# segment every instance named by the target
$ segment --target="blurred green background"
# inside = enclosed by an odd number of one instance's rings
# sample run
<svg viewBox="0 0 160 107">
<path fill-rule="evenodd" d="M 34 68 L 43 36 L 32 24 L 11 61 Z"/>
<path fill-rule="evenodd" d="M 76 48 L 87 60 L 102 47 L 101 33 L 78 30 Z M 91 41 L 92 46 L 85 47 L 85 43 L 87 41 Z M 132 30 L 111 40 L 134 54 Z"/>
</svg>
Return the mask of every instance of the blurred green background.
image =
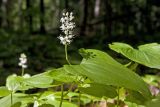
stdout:
<svg viewBox="0 0 160 107">
<path fill-rule="evenodd" d="M 28 68 L 26 71 L 27 73 L 34 74 L 42 72 L 47 69 L 55 67 L 60 67 L 66 63 L 64 53 L 64 47 L 57 38 L 61 32 L 59 28 L 60 24 L 59 20 L 60 20 L 62 13 L 65 11 L 73 12 L 74 13 L 76 25 L 75 34 L 77 36 L 69 48 L 69 58 L 73 64 L 80 63 L 78 62 L 82 59 L 78 53 L 78 48 L 93 48 L 102 50 L 107 51 L 113 56 L 117 57 L 118 61 L 125 62 L 125 60 L 121 60 L 122 56 L 118 55 L 111 51 L 107 47 L 108 44 L 116 41 L 123 42 L 136 46 L 147 43 L 160 41 L 160 0 L 0 0 L 0 85 L 5 84 L 5 78 L 10 74 L 16 73 L 20 75 L 20 67 L 18 67 L 19 57 L 20 53 L 25 53 L 28 57 Z M 146 69 L 146 67 L 140 66 L 139 68 L 142 74 L 145 73 L 156 73 L 156 71 L 151 69 Z"/>
</svg>

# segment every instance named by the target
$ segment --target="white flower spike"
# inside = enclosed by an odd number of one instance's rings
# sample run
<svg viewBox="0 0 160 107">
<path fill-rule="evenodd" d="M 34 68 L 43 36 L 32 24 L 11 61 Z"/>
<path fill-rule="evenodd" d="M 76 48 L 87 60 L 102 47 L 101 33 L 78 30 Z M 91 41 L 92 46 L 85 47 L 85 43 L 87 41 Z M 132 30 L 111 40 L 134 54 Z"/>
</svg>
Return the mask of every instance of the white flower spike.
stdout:
<svg viewBox="0 0 160 107">
<path fill-rule="evenodd" d="M 61 24 L 60 28 L 64 34 L 65 35 L 61 35 L 57 38 L 60 39 L 61 43 L 64 45 L 69 45 L 72 41 L 72 39 L 74 38 L 73 31 L 74 27 L 75 29 L 75 22 L 73 21 L 74 17 L 72 12 L 68 13 L 70 12 L 65 12 L 67 13 L 63 13 L 63 15 L 61 19 L 60 20 L 60 21 L 62 25 Z"/>
<path fill-rule="evenodd" d="M 23 52 L 20 56 L 19 61 L 20 59 L 20 61 L 18 65 L 23 68 L 25 68 L 23 69 L 27 68 L 27 57 Z"/>
</svg>

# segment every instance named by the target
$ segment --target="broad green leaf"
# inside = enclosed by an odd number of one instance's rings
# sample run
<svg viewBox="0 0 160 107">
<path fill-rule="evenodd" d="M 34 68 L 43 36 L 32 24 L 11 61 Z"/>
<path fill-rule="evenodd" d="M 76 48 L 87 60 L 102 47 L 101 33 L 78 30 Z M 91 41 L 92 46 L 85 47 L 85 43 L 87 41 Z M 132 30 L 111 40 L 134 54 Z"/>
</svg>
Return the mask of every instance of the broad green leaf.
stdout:
<svg viewBox="0 0 160 107">
<path fill-rule="evenodd" d="M 46 73 L 38 74 L 31 77 L 25 78 L 20 76 L 12 75 L 7 78 L 6 86 L 8 89 L 8 90 L 12 91 L 10 90 L 14 91 L 21 90 L 26 90 L 34 88 L 46 88 L 54 86 L 50 84 L 54 81 L 53 80 L 50 76 L 49 77 L 46 71 Z"/>
<path fill-rule="evenodd" d="M 25 98 L 28 97 L 24 94 L 13 94 L 13 105 L 18 103 L 19 102 L 24 101 L 29 99 Z M 11 95 L 9 95 L 1 99 L 0 100 L 0 104 L 4 106 L 2 107 L 11 107 Z M 15 107 L 15 106 L 14 105 L 14 107 Z"/>
<path fill-rule="evenodd" d="M 3 97 L 9 95 L 11 93 L 7 88 L 3 86 L 4 87 L 0 87 L 0 97 Z"/>
<path fill-rule="evenodd" d="M 125 101 L 128 101 L 133 102 L 137 104 L 142 105 L 145 103 L 146 99 L 146 98 L 142 96 L 139 92 L 129 90 L 128 93 L 128 94 L 125 99 Z"/>
<path fill-rule="evenodd" d="M 1 99 L 0 100 L 0 104 L 4 106 L 2 107 L 11 107 L 11 96 L 9 95 Z M 20 101 L 15 97 L 13 97 L 13 104 L 17 103 L 18 102 Z"/>
<path fill-rule="evenodd" d="M 55 100 L 55 96 L 53 91 L 45 91 L 45 92 L 41 94 L 41 96 L 37 99 L 42 100 L 46 99 L 51 100 Z"/>
<path fill-rule="evenodd" d="M 49 104 L 55 107 L 59 107 L 60 101 L 56 99 L 60 99 L 61 97 L 61 92 L 56 92 L 56 93 L 52 91 L 45 91 L 45 92 L 41 94 L 41 96 L 37 99 L 44 102 L 41 103 L 44 104 Z M 62 107 L 78 107 L 76 105 L 71 103 L 64 100 L 63 102 L 63 103 Z M 65 96 L 64 96 L 64 99 L 68 98 Z"/>
<path fill-rule="evenodd" d="M 38 107 L 55 107 L 55 106 L 48 104 L 44 104 L 42 105 Z"/>
<path fill-rule="evenodd" d="M 100 97 L 101 98 L 105 96 L 106 97 L 113 98 L 117 96 L 116 89 L 110 86 L 100 84 L 96 84 L 92 83 L 93 84 L 87 84 L 90 86 L 84 87 L 80 87 L 78 88 L 80 91 L 90 95 L 92 95 L 96 97 Z"/>
<path fill-rule="evenodd" d="M 113 50 L 119 53 L 120 53 L 131 60 L 132 60 L 143 65 L 147 66 L 151 68 L 155 68 L 160 69 L 160 44 L 154 43 L 153 43 L 142 45 L 139 46 L 138 49 L 135 49 L 129 45 L 124 43 L 113 43 L 108 45 L 110 46 L 109 47 Z"/>
<path fill-rule="evenodd" d="M 22 107 L 21 104 L 21 102 L 18 102 L 14 104 L 10 107 Z"/>
<path fill-rule="evenodd" d="M 77 105 L 69 102 L 63 101 L 62 106 L 63 107 L 79 107 Z M 59 107 L 60 101 L 54 100 L 56 101 L 49 100 L 45 102 L 48 104 L 50 104 L 56 107 Z"/>
<path fill-rule="evenodd" d="M 8 89 L 8 90 L 16 92 L 18 90 L 19 90 L 22 84 L 21 83 L 23 80 L 23 78 L 16 75 L 12 75 L 8 77 L 6 81 L 6 86 Z"/>
<path fill-rule="evenodd" d="M 79 73 L 82 75 L 86 76 L 95 82 L 100 84 L 117 86 L 118 87 L 123 87 L 140 92 L 143 96 L 149 99 L 151 98 L 151 94 L 146 83 L 142 80 L 140 76 L 133 72 L 132 71 L 116 61 L 106 53 L 101 51 L 90 49 L 88 49 L 84 51 L 92 53 L 92 55 L 90 58 L 86 59 L 84 58 L 81 63 L 80 65 L 65 65 L 64 68 L 67 72 L 69 72 L 73 74 L 78 72 Z"/>
<path fill-rule="evenodd" d="M 50 73 L 49 74 L 53 79 L 54 80 L 62 82 L 69 82 L 67 83 L 71 82 L 76 81 L 76 76 L 75 76 L 71 74 L 70 74 L 63 69 L 64 68 L 60 68 L 58 69 L 54 69 L 49 71 Z"/>
<path fill-rule="evenodd" d="M 160 105 L 160 95 L 158 96 L 154 99 L 152 99 L 152 100 L 147 102 L 146 105 L 146 107 L 159 107 Z"/>
<path fill-rule="evenodd" d="M 27 90 L 31 88 L 33 88 L 33 87 L 26 84 L 25 81 L 26 78 L 19 76 L 12 74 L 14 75 L 12 75 L 8 77 L 6 82 L 6 86 L 8 89 L 9 90 L 15 92 L 19 90 Z"/>
<path fill-rule="evenodd" d="M 33 76 L 29 78 L 25 78 L 24 83 L 27 85 L 38 88 L 46 88 L 54 86 L 50 84 L 53 82 L 53 79 L 49 76 L 47 72 L 46 73 L 38 74 Z"/>
</svg>

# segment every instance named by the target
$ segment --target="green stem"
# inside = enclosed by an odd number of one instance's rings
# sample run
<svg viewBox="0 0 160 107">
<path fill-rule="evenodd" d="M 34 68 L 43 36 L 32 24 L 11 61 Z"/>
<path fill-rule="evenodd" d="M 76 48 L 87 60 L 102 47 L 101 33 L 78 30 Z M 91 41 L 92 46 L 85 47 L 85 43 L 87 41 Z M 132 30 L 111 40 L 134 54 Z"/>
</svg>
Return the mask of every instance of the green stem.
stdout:
<svg viewBox="0 0 160 107">
<path fill-rule="evenodd" d="M 71 91 L 74 85 L 74 83 L 72 83 L 69 88 L 68 91 L 63 95 L 65 96 Z"/>
<path fill-rule="evenodd" d="M 107 103 L 108 99 L 109 98 L 105 98 L 106 103 L 106 107 L 108 107 Z"/>
<path fill-rule="evenodd" d="M 11 92 L 11 107 L 13 104 L 13 92 Z"/>
<path fill-rule="evenodd" d="M 21 76 L 25 75 L 24 74 L 24 68 L 22 68 L 22 72 Z"/>
<path fill-rule="evenodd" d="M 24 68 L 22 68 L 22 72 L 21 75 L 23 78 L 24 74 Z M 25 93 L 24 89 L 22 92 L 23 93 Z"/>
<path fill-rule="evenodd" d="M 62 83 L 61 88 L 61 99 L 59 107 L 62 107 L 63 99 L 64 96 L 68 94 L 72 87 L 72 84 L 71 87 L 67 93 L 65 95 L 64 92 L 64 88 Z M 66 60 L 69 65 L 71 65 L 68 59 L 67 44 L 65 44 L 65 54 Z"/>
<path fill-rule="evenodd" d="M 81 93 L 79 91 L 78 102 L 79 107 L 80 107 L 80 106 L 81 102 L 80 104 L 81 97 Z"/>
<path fill-rule="evenodd" d="M 117 94 L 118 92 L 117 103 L 117 107 L 119 107 L 119 92 L 120 88 L 118 86 Z"/>
<path fill-rule="evenodd" d="M 68 55 L 67 48 L 67 43 L 65 46 L 65 50 L 66 60 L 69 65 L 71 65 L 71 64 L 68 59 Z"/>
<path fill-rule="evenodd" d="M 64 91 L 64 88 L 62 83 L 61 88 L 61 99 L 59 107 L 62 107 L 62 105 L 64 94 L 63 95 Z"/>
</svg>

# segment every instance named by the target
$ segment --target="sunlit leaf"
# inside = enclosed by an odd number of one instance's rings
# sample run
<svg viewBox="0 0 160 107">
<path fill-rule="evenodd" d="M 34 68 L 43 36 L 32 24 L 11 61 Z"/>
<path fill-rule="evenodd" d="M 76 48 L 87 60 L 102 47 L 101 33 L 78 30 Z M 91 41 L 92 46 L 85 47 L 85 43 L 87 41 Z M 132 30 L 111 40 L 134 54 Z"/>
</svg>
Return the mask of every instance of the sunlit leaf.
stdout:
<svg viewBox="0 0 160 107">
<path fill-rule="evenodd" d="M 50 73 L 49 74 L 53 79 L 54 80 L 62 82 L 71 82 L 76 81 L 76 76 L 75 76 L 71 74 L 70 74 L 63 69 L 65 68 L 61 68 L 57 69 L 54 69 L 49 71 Z"/>
<path fill-rule="evenodd" d="M 102 97 L 106 96 L 105 97 L 113 98 L 117 96 L 116 89 L 110 86 L 100 84 L 96 84 L 92 83 L 93 84 L 87 84 L 90 86 L 86 87 L 79 87 L 79 90 L 87 94 L 102 98 Z"/>
<path fill-rule="evenodd" d="M 4 87 L 0 87 L 0 97 L 3 97 L 9 95 L 11 93 L 7 88 L 3 86 Z"/>
<path fill-rule="evenodd" d="M 93 81 L 100 84 L 117 86 L 119 87 L 123 87 L 140 92 L 145 98 L 149 99 L 151 98 L 151 94 L 146 83 L 142 80 L 140 76 L 133 72 L 132 71 L 116 61 L 106 53 L 101 51 L 90 49 L 84 51 L 89 52 L 93 52 L 91 53 L 95 56 L 86 60 L 85 57 L 80 65 L 65 65 L 64 67 L 66 71 L 71 73 L 73 74 L 78 72 L 79 73 L 82 75 L 84 75 L 91 79 Z"/>
<path fill-rule="evenodd" d="M 6 81 L 6 86 L 8 89 L 8 90 L 16 92 L 16 91 L 20 89 L 21 85 L 21 83 L 23 80 L 23 78 L 19 76 L 15 75 L 12 75 L 8 77 Z"/>
<path fill-rule="evenodd" d="M 16 106 L 14 105 L 17 105 L 21 104 L 17 102 L 21 102 L 26 101 L 28 102 L 32 102 L 34 100 L 29 97 L 26 96 L 28 95 L 22 94 L 13 94 L 13 103 L 14 107 Z M 0 104 L 4 106 L 2 107 L 11 107 L 11 95 L 9 95 L 1 99 L 0 100 Z M 18 105 L 17 107 L 19 107 Z"/>
<path fill-rule="evenodd" d="M 151 68 L 155 68 L 160 69 L 160 44 L 154 43 L 153 43 L 142 45 L 139 46 L 138 49 L 135 49 L 129 45 L 124 43 L 119 43 L 115 42 L 117 43 L 113 43 L 109 45 L 110 48 L 115 51 L 119 53 L 120 53 L 125 56 L 131 60 L 132 60 L 143 65 L 147 66 Z"/>
<path fill-rule="evenodd" d="M 52 87 L 51 82 L 52 84 L 53 80 L 47 73 L 41 73 L 43 74 L 38 74 L 33 76 L 29 78 L 26 78 L 24 82 L 26 84 L 33 87 L 39 88 L 43 88 Z"/>
</svg>

